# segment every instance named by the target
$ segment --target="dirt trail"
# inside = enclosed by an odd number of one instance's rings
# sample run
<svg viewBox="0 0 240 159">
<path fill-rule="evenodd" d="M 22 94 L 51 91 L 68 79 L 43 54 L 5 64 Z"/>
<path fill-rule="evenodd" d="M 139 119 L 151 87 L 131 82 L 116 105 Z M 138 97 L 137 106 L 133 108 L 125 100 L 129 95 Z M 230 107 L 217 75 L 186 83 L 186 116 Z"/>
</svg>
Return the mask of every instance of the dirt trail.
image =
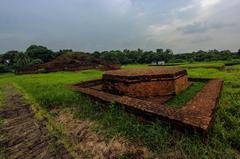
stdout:
<svg viewBox="0 0 240 159">
<path fill-rule="evenodd" d="M 137 145 L 135 144 L 131 144 L 122 138 L 117 137 L 109 141 L 104 140 L 104 137 L 103 137 L 95 132 L 95 131 L 91 129 L 91 127 L 94 123 L 93 122 L 88 120 L 84 120 L 74 119 L 72 114 L 68 111 L 60 111 L 62 112 L 58 112 L 58 116 L 56 120 L 56 122 L 63 124 L 65 128 L 70 141 L 75 147 L 78 151 L 82 153 L 82 151 L 89 154 L 91 156 L 88 158 L 99 159 L 113 159 L 117 158 L 121 156 L 130 159 L 140 159 L 147 158 L 152 156 L 152 154 L 146 147 Z"/>
<path fill-rule="evenodd" d="M 71 159 L 72 157 L 67 151 L 62 144 L 57 144 L 57 139 L 50 135 L 46 127 L 45 122 L 40 122 L 34 118 L 34 114 L 31 108 L 31 104 L 26 101 L 21 94 L 16 91 L 13 85 L 6 85 L 2 87 L 5 92 L 6 100 L 6 107 L 4 110 L 0 110 L 0 116 L 5 119 L 3 126 L 0 129 L 0 133 L 1 137 L 0 140 L 0 144 L 1 150 L 5 149 L 3 154 L 5 158 L 16 159 L 14 158 L 23 159 L 41 158 L 52 159 Z"/>
</svg>

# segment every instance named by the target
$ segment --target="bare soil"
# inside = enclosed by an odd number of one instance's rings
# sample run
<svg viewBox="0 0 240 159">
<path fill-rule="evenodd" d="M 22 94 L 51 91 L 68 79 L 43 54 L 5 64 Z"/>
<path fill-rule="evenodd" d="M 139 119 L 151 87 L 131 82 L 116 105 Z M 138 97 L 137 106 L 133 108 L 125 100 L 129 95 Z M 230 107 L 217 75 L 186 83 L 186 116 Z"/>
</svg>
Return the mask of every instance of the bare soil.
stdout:
<svg viewBox="0 0 240 159">
<path fill-rule="evenodd" d="M 109 141 L 106 141 L 103 136 L 102 136 L 93 130 L 92 127 L 95 123 L 91 121 L 87 120 L 83 120 L 75 119 L 73 118 L 73 114 L 68 111 L 60 111 L 62 112 L 58 112 L 58 116 L 56 120 L 56 122 L 63 124 L 66 130 L 71 143 L 75 146 L 76 150 L 82 153 L 82 151 L 89 154 L 89 157 L 95 159 L 114 159 L 123 156 L 130 159 L 141 159 L 145 158 L 152 157 L 152 154 L 146 147 L 139 145 L 127 142 L 124 138 L 118 137 L 114 138 Z"/>
</svg>

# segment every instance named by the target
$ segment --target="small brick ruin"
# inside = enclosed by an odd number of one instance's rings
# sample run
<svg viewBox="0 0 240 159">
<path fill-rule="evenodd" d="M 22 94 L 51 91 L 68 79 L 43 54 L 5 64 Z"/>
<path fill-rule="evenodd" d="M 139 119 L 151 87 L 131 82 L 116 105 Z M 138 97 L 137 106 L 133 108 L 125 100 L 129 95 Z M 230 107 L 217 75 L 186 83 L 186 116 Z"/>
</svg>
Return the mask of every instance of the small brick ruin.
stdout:
<svg viewBox="0 0 240 159">
<path fill-rule="evenodd" d="M 166 120 L 178 126 L 186 128 L 189 130 L 197 130 L 205 136 L 208 136 L 211 125 L 218 102 L 223 83 L 223 79 L 197 78 L 187 78 L 187 70 L 179 68 L 157 68 L 134 69 L 127 69 L 112 71 L 108 71 L 103 74 L 103 78 L 95 80 L 83 82 L 77 84 L 71 85 L 72 89 L 90 97 L 109 103 L 115 102 L 135 111 L 137 115 L 149 116 L 154 119 L 157 118 Z M 187 89 L 193 81 L 207 81 L 204 87 L 190 100 L 186 104 L 180 108 L 174 108 L 166 106 L 165 103 L 175 95 Z"/>
<path fill-rule="evenodd" d="M 186 70 L 177 68 L 175 69 L 163 68 L 165 69 L 153 68 L 146 69 L 131 69 L 112 71 L 108 71 L 103 75 L 103 79 L 104 83 L 103 86 L 103 90 L 107 92 L 116 94 L 127 95 L 133 97 L 148 97 L 165 96 L 174 95 L 186 89 L 190 84 L 188 81 L 187 72 Z"/>
</svg>

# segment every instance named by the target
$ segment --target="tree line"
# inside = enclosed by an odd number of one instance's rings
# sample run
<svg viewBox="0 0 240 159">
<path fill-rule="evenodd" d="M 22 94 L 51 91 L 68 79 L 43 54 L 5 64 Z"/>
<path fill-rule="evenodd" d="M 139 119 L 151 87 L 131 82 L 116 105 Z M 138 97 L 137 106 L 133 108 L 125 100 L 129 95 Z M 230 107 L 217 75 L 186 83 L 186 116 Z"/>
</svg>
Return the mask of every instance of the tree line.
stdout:
<svg viewBox="0 0 240 159">
<path fill-rule="evenodd" d="M 222 60 L 223 61 L 230 60 L 238 58 L 240 58 L 240 50 L 236 53 L 232 52 L 229 50 L 225 50 L 221 51 L 215 50 L 204 51 L 200 50 L 196 52 L 188 53 L 174 54 L 172 50 L 168 49 L 165 50 L 161 49 L 157 49 L 154 51 L 144 51 L 140 49 L 134 50 L 128 50 L 126 49 L 122 51 L 118 50 L 116 51 L 112 51 L 94 52 L 93 55 L 95 56 L 111 62 L 122 64 L 148 64 L 153 62 L 156 63 L 160 61 L 164 61 L 166 63 L 174 63 L 193 62 L 214 61 Z"/>
<path fill-rule="evenodd" d="M 174 54 L 171 49 L 157 49 L 154 51 L 145 51 L 141 49 L 132 50 L 124 49 L 123 51 L 119 50 L 104 51 L 100 52 L 101 51 L 96 51 L 92 53 L 87 52 L 85 53 L 96 57 L 110 63 L 119 64 L 149 64 L 153 62 L 157 64 L 159 61 L 163 61 L 166 63 L 171 63 L 194 62 L 213 61 L 222 60 L 227 60 L 240 59 L 240 50 L 235 53 L 229 50 L 225 50 L 221 51 L 215 50 L 204 51 L 200 50 L 199 51 L 190 53 Z M 32 45 L 27 48 L 25 52 L 13 51 L 9 51 L 3 54 L 0 54 L 0 72 L 8 72 L 13 70 L 25 68 L 30 67 L 34 65 L 48 62 L 54 59 L 58 56 L 65 53 L 74 52 L 70 49 L 59 50 L 55 52 L 51 50 L 44 46 L 36 45 Z"/>
</svg>

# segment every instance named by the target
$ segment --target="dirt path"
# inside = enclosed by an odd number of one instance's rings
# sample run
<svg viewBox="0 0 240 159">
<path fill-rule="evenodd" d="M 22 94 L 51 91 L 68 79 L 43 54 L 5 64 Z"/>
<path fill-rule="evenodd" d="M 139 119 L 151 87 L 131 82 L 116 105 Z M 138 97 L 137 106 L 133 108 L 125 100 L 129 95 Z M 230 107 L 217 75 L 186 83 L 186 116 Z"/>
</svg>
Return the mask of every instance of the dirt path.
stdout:
<svg viewBox="0 0 240 159">
<path fill-rule="evenodd" d="M 153 157 L 152 154 L 146 147 L 139 145 L 127 142 L 128 141 L 120 137 L 113 138 L 112 140 L 108 141 L 105 140 L 104 137 L 95 132 L 91 127 L 95 124 L 93 121 L 76 119 L 73 118 L 73 114 L 68 110 L 64 110 L 66 111 L 62 111 L 58 112 L 58 115 L 56 119 L 56 122 L 62 124 L 66 130 L 67 134 L 68 137 L 72 145 L 74 145 L 76 149 L 76 153 L 80 152 L 81 154 L 84 153 L 89 154 L 89 158 L 98 159 L 115 159 L 120 157 L 124 158 L 133 159 L 140 159 L 149 158 Z"/>
<path fill-rule="evenodd" d="M 5 158 L 16 159 L 14 158 L 23 159 L 41 158 L 52 159 L 71 159 L 72 157 L 67 151 L 62 144 L 57 144 L 57 139 L 50 135 L 46 127 L 43 123 L 39 121 L 34 118 L 34 114 L 29 103 L 25 100 L 21 94 L 16 91 L 13 85 L 4 85 L 3 88 L 6 98 L 6 107 L 4 110 L 0 110 L 0 116 L 5 119 L 3 125 L 0 129 L 0 146 L 1 150 L 4 150 L 3 154 Z"/>
</svg>

